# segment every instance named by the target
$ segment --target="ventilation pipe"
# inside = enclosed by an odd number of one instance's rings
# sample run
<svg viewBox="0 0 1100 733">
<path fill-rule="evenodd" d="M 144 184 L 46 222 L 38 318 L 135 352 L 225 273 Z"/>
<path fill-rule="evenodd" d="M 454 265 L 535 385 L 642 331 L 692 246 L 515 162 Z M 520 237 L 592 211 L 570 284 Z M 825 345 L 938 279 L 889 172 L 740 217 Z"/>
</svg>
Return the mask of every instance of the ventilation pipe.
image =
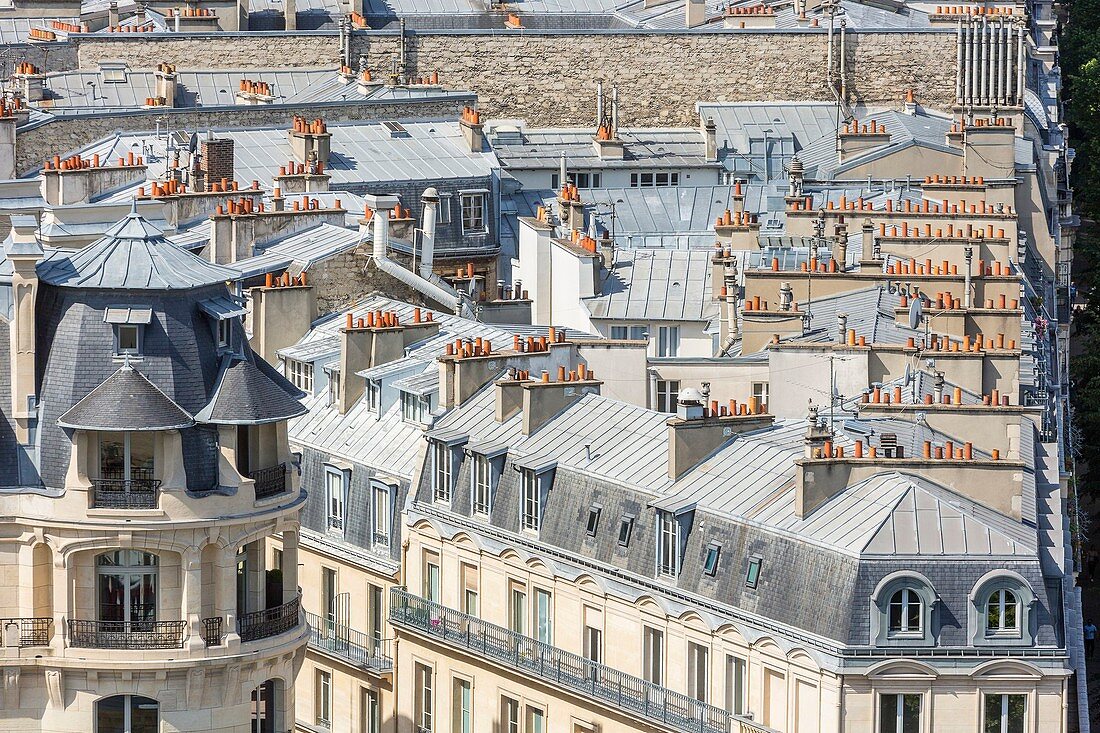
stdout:
<svg viewBox="0 0 1100 733">
<path fill-rule="evenodd" d="M 432 186 L 423 191 L 422 200 L 423 207 L 422 238 L 420 272 L 423 277 L 429 277 L 433 274 L 434 248 L 439 197 L 437 190 Z"/>
<path fill-rule="evenodd" d="M 971 288 L 973 248 L 969 246 L 964 248 L 965 264 L 965 275 L 964 294 L 965 308 L 969 309 L 971 306 Z"/>
</svg>

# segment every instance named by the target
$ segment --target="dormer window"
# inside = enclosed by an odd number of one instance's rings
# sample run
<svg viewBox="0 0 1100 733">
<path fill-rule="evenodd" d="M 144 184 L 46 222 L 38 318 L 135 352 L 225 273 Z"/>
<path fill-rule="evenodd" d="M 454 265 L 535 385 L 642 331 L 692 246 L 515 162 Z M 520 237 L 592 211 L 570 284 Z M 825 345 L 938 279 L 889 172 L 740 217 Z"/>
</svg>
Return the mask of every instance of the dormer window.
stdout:
<svg viewBox="0 0 1100 733">
<path fill-rule="evenodd" d="M 105 310 L 104 321 L 112 325 L 114 329 L 114 353 L 118 356 L 140 356 L 143 352 L 144 327 L 152 321 L 152 312 L 150 308 L 125 306 L 110 306 Z"/>
<path fill-rule="evenodd" d="M 658 511 L 658 575 L 663 577 L 674 578 L 678 576 L 680 565 L 680 537 L 679 526 L 674 515 L 670 512 L 664 512 Z"/>
<path fill-rule="evenodd" d="M 1026 579 L 1017 574 L 1002 570 L 995 571 L 979 581 L 970 597 L 968 616 L 969 636 L 975 645 L 984 646 L 1011 645 L 1029 645 L 1034 643 L 1032 609 L 1035 597 Z"/>
<path fill-rule="evenodd" d="M 473 516 L 490 517 L 493 508 L 494 497 L 506 455 L 506 446 L 482 444 L 468 448 L 466 452 L 472 459 L 471 482 L 471 512 Z"/>
<path fill-rule="evenodd" d="M 400 394 L 402 417 L 405 422 L 423 424 L 427 423 L 432 411 L 431 394 L 418 394 L 402 390 Z"/>
<path fill-rule="evenodd" d="M 872 596 L 871 643 L 881 646 L 934 646 L 937 634 L 935 609 L 937 597 L 930 583 L 921 575 L 908 571 L 900 571 L 884 578 Z"/>
<path fill-rule="evenodd" d="M 227 294 L 199 302 L 199 308 L 213 321 L 213 333 L 218 351 L 228 351 L 234 349 L 234 337 L 235 325 L 246 312 L 243 300 Z"/>
<path fill-rule="evenodd" d="M 517 461 L 514 467 L 521 475 L 520 518 L 520 530 L 536 533 L 540 532 L 547 498 L 553 482 L 556 462 L 537 457 L 529 457 Z"/>
<path fill-rule="evenodd" d="M 314 368 L 312 363 L 299 361 L 291 359 L 285 359 L 285 366 L 286 376 L 293 385 L 304 392 L 311 394 L 313 393 L 313 375 Z"/>
<path fill-rule="evenodd" d="M 452 493 L 454 468 L 454 451 L 451 446 L 444 442 L 433 442 L 432 447 L 432 492 L 434 501 L 450 502 Z"/>
</svg>

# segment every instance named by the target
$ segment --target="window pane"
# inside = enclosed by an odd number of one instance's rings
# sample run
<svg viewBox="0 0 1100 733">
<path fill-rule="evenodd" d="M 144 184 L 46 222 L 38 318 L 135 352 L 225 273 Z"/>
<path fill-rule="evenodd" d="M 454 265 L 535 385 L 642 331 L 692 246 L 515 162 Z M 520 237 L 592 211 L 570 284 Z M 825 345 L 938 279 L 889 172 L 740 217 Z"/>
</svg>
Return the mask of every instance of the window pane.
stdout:
<svg viewBox="0 0 1100 733">
<path fill-rule="evenodd" d="M 1004 592 L 1005 600 L 1003 617 L 1004 621 L 1003 628 L 1007 630 L 1015 630 L 1017 627 L 1017 605 L 1015 596 L 1011 593 L 1006 591 Z"/>
<path fill-rule="evenodd" d="M 984 733 L 1003 733 L 1001 730 L 1001 695 L 986 694 L 985 698 L 984 711 Z"/>
<path fill-rule="evenodd" d="M 899 733 L 897 728 L 898 716 L 898 696 L 893 694 L 882 694 L 880 697 L 879 726 L 878 733 Z"/>
<path fill-rule="evenodd" d="M 920 728 L 920 718 L 921 696 L 910 694 L 903 696 L 902 723 L 902 729 L 901 733 L 921 733 Z"/>
<path fill-rule="evenodd" d="M 1007 712 L 1007 729 L 1006 733 L 1024 733 L 1025 727 L 1026 697 L 1023 695 L 1008 695 Z"/>
</svg>

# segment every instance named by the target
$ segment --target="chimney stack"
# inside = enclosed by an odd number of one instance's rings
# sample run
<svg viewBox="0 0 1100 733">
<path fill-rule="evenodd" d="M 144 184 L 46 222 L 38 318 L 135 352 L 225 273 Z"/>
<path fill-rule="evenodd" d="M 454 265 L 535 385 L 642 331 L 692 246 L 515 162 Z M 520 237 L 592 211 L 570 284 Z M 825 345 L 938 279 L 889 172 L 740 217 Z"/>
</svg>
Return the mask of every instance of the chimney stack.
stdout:
<svg viewBox="0 0 1100 733">
<path fill-rule="evenodd" d="M 36 355 L 36 302 L 38 283 L 36 265 L 43 253 L 35 235 L 37 224 L 33 217 L 12 216 L 12 237 L 5 253 L 13 268 L 11 284 L 13 317 L 9 327 L 11 384 L 11 414 L 15 419 L 18 442 L 27 443 L 30 438 L 30 421 L 36 416 Z"/>
<path fill-rule="evenodd" d="M 837 339 L 837 343 L 843 344 L 846 342 L 847 326 L 848 315 L 845 313 L 837 313 L 838 330 Z"/>
<path fill-rule="evenodd" d="M 329 162 L 331 149 L 331 133 L 327 133 L 327 127 L 324 121 L 319 118 L 308 120 L 299 116 L 294 116 L 292 120 L 292 126 L 288 131 L 288 139 L 296 161 L 300 164 L 327 167 Z"/>
<path fill-rule="evenodd" d="M 716 162 L 718 159 L 718 151 L 716 133 L 716 123 L 712 117 L 708 117 L 705 121 L 703 127 L 703 133 L 705 144 L 705 160 L 708 162 Z"/>
<path fill-rule="evenodd" d="M 312 286 L 306 285 L 305 274 L 303 273 L 283 284 L 276 278 L 270 275 L 266 285 L 250 289 L 252 304 L 251 320 L 252 332 L 250 346 L 253 351 L 272 365 L 278 365 L 277 351 L 294 344 L 308 332 L 317 313 L 315 294 Z"/>
<path fill-rule="evenodd" d="M 709 408 L 704 404 L 705 398 L 702 392 L 694 388 L 682 389 L 678 396 L 677 414 L 666 422 L 669 445 L 668 456 L 668 477 L 675 481 L 714 452 L 736 434 L 766 427 L 773 423 L 774 417 L 766 412 L 766 406 L 758 403 L 753 397 L 748 404 L 738 404 L 732 399 L 728 405 L 720 407 L 717 401 L 711 401 Z"/>
<path fill-rule="evenodd" d="M 394 195 L 376 195 L 368 194 L 364 196 L 366 207 L 374 212 L 372 219 L 373 233 L 373 256 L 380 259 L 386 258 L 388 254 L 389 232 L 389 212 L 400 203 L 400 199 Z"/>
<path fill-rule="evenodd" d="M 687 28 L 694 28 L 704 24 L 706 21 L 706 4 L 705 0 L 685 0 L 685 24 Z"/>
<path fill-rule="evenodd" d="M 469 151 L 473 153 L 479 153 L 483 151 L 485 138 L 483 125 L 480 118 L 480 112 L 470 107 L 464 107 L 460 119 L 460 130 L 465 141 Z"/>
<path fill-rule="evenodd" d="M 235 163 L 234 158 L 234 141 L 230 138 L 215 138 L 211 132 L 200 144 L 200 165 L 199 169 L 205 181 L 204 186 L 206 190 L 210 190 L 211 183 L 221 181 L 232 182 L 234 178 Z"/>
<path fill-rule="evenodd" d="M 433 187 L 428 187 L 422 194 L 422 238 L 420 270 L 421 276 L 427 279 L 433 275 L 434 251 L 439 196 L 437 190 Z"/>
<path fill-rule="evenodd" d="M 174 64 L 160 63 L 154 73 L 154 93 L 156 97 L 163 100 L 163 105 L 167 107 L 175 107 L 177 86 L 177 80 L 176 67 Z"/>
</svg>

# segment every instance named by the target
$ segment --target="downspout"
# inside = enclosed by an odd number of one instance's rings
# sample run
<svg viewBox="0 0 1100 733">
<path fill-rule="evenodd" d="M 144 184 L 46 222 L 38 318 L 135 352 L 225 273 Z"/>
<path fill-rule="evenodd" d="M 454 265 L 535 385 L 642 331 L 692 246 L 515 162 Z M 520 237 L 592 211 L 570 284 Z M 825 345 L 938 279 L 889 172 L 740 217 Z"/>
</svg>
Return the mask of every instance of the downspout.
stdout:
<svg viewBox="0 0 1100 733">
<path fill-rule="evenodd" d="M 839 48 L 838 61 L 840 80 L 840 95 L 841 103 L 845 105 L 847 98 L 846 52 L 846 20 L 842 20 L 840 26 Z"/>
<path fill-rule="evenodd" d="M 963 28 L 961 21 L 957 25 L 956 41 L 957 49 L 956 89 L 956 100 L 959 105 L 964 104 L 964 94 L 963 71 L 964 61 Z"/>
</svg>

